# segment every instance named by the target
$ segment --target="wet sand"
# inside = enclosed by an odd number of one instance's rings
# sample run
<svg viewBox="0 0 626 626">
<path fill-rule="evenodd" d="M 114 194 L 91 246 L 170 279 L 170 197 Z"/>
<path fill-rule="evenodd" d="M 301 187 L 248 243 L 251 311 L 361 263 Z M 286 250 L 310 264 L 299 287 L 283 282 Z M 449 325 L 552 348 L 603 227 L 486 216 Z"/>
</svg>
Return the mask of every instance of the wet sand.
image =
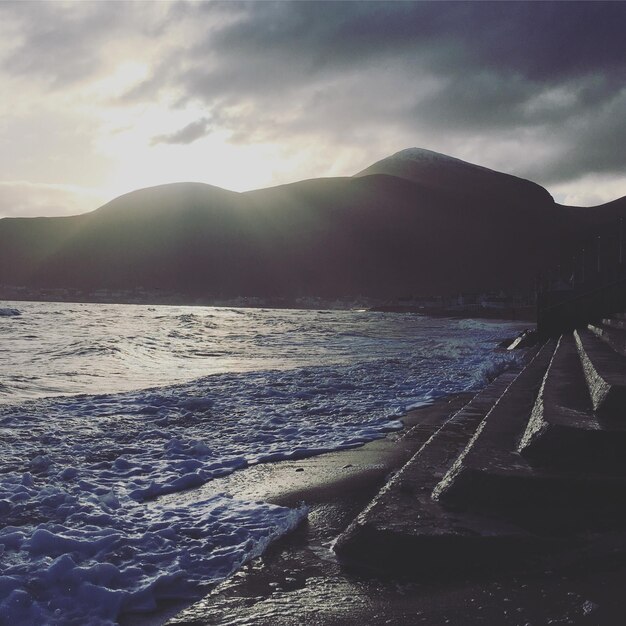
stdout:
<svg viewBox="0 0 626 626">
<path fill-rule="evenodd" d="M 232 577 L 219 585 L 203 599 L 181 611 L 167 622 L 170 626 L 198 626 L 208 624 L 257 625 L 334 624 L 474 624 L 534 626 L 541 624 L 623 624 L 626 616 L 626 603 L 621 597 L 626 579 L 624 564 L 604 557 L 591 568 L 585 566 L 575 569 L 518 573 L 429 582 L 394 579 L 354 568 L 340 562 L 331 548 L 334 539 L 368 503 L 389 477 L 409 459 L 448 416 L 460 408 L 470 397 L 462 394 L 410 412 L 404 419 L 407 429 L 354 449 L 326 454 L 306 459 L 253 466 L 178 497 L 198 498 L 225 491 L 238 498 L 265 501 L 287 506 L 296 506 L 304 501 L 309 508 L 308 518 L 296 531 L 278 541 L 261 557 L 246 565 Z M 149 623 L 130 617 L 125 624 Z M 169 615 L 176 613 L 180 606 L 170 606 Z"/>
</svg>

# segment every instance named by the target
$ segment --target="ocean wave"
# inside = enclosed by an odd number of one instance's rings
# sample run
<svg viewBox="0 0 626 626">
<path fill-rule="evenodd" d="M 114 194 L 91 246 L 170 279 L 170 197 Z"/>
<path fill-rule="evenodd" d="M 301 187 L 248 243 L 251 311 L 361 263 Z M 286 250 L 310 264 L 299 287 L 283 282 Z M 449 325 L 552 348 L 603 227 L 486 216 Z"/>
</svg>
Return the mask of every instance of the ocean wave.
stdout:
<svg viewBox="0 0 626 626">
<path fill-rule="evenodd" d="M 475 381 L 473 385 L 467 390 L 478 390 L 493 381 L 506 371 L 523 363 L 523 354 L 519 352 L 512 355 L 503 354 L 496 355 L 491 359 L 486 361 L 476 368 L 474 377 Z"/>
<path fill-rule="evenodd" d="M 233 573 L 247 561 L 261 554 L 273 540 L 295 527 L 306 513 L 304 507 L 293 510 L 268 504 L 244 502 L 222 495 L 180 507 L 173 505 L 132 506 L 117 497 L 114 491 L 103 494 L 95 493 L 79 502 L 62 489 L 49 489 L 38 496 L 50 505 L 71 510 L 71 515 L 58 522 L 42 522 L 35 527 L 21 525 L 5 527 L 0 533 L 0 545 L 10 559 L 0 577 L 0 614 L 5 623 L 41 625 L 86 624 L 93 626 L 111 626 L 122 613 L 155 611 L 159 600 L 199 598 L 211 585 Z M 37 491 L 34 481 L 24 477 L 20 488 L 13 496 Z M 16 552 L 22 556 L 18 559 L 11 558 Z M 138 529 L 137 518 L 143 521 Z"/>
<path fill-rule="evenodd" d="M 50 307 L 65 311 L 64 305 L 26 304 L 25 324 L 7 324 L 13 346 L 22 346 L 24 352 L 12 351 L 12 369 L 3 371 L 3 382 L 19 403 L 0 405 L 0 434 L 4 447 L 0 462 L 0 514 L 6 526 L 0 532 L 3 569 L 0 579 L 0 614 L 15 623 L 109 623 L 127 611 L 152 611 L 160 598 L 198 597 L 203 587 L 226 576 L 299 521 L 305 513 L 259 503 L 243 503 L 223 495 L 189 506 L 164 505 L 161 496 L 190 489 L 255 463 L 297 458 L 357 446 L 402 428 L 401 414 L 438 397 L 481 387 L 499 372 L 518 365 L 519 353 L 493 350 L 503 336 L 510 336 L 512 326 L 489 323 L 475 328 L 460 328 L 457 321 L 329 312 L 276 311 L 184 310 L 178 307 L 85 306 L 63 317 L 63 333 L 42 315 Z M 173 380 L 176 375 L 194 380 L 131 391 L 94 395 L 93 389 Z M 78 391 L 88 394 L 23 401 L 26 397 Z M 212 375 L 199 377 L 212 367 L 223 368 Z M 37 351 L 26 335 L 37 336 Z"/>
<path fill-rule="evenodd" d="M 208 374 L 269 369 L 290 369 L 308 365 L 343 364 L 392 356 L 445 361 L 455 367 L 456 358 L 462 358 L 468 347 L 478 344 L 490 347 L 521 330 L 521 325 L 497 323 L 487 320 L 466 328 L 466 321 L 433 319 L 416 316 L 335 311 L 292 311 L 198 307 L 66 304 L 60 303 L 20 303 L 25 314 L 18 323 L 5 324 L 3 330 L 11 348 L 11 359 L 0 360 L 0 378 L 6 380 L 16 371 L 32 374 L 33 385 L 0 398 L 0 403 L 45 395 L 123 391 L 192 380 Z M 63 318 L 63 333 L 58 333 L 58 321 L 51 321 L 50 315 Z M 68 371 L 77 372 L 76 376 L 67 376 Z M 477 356 L 486 354 L 482 347 Z"/>
<path fill-rule="evenodd" d="M 211 376 L 191 383 L 131 393 L 43 400 L 0 408 L 0 432 L 7 443 L 0 465 L 0 507 L 6 527 L 0 530 L 0 546 L 4 547 L 6 596 L 0 610 L 18 623 L 54 623 L 55 611 L 75 616 L 78 623 L 103 624 L 126 611 L 153 610 L 157 599 L 195 596 L 202 581 L 215 581 L 226 576 L 284 531 L 294 526 L 305 513 L 225 498 L 178 509 L 160 507 L 159 496 L 193 488 L 254 463 L 298 458 L 356 446 L 403 427 L 397 418 L 411 407 L 456 390 L 476 388 L 489 374 L 517 363 L 513 355 L 503 352 L 467 373 L 469 363 L 482 364 L 470 354 L 455 374 L 443 366 L 424 376 L 424 362 L 391 358 L 345 366 L 316 367 Z M 32 595 L 31 588 L 45 589 L 40 595 Z"/>
<path fill-rule="evenodd" d="M 88 358 L 102 356 L 113 356 L 121 354 L 123 351 L 121 347 L 112 343 L 92 342 L 88 340 L 73 343 L 66 347 L 51 354 L 49 358 L 56 359 L 65 359 L 69 357 L 84 357 Z"/>
<path fill-rule="evenodd" d="M 454 322 L 458 328 L 473 331 L 491 331 L 499 325 L 504 327 L 511 326 L 511 322 L 494 319 L 481 319 L 474 318 L 470 319 L 461 319 Z"/>
</svg>

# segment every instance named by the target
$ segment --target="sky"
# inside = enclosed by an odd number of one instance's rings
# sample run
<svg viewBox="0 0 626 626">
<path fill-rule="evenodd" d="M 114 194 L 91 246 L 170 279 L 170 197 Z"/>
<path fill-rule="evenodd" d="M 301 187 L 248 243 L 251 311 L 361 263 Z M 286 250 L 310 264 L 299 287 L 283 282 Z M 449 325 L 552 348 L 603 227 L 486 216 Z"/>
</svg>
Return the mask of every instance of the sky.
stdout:
<svg viewBox="0 0 626 626">
<path fill-rule="evenodd" d="M 68 215 L 92 210 L 121 194 L 142 187 L 178 181 L 199 181 L 240 192 L 319 176 L 349 176 L 392 153 L 410 147 L 425 148 L 529 179 L 546 187 L 558 202 L 588 207 L 626 195 L 626 3 L 580 2 L 121 2 L 0 2 L 0 216 Z"/>
</svg>

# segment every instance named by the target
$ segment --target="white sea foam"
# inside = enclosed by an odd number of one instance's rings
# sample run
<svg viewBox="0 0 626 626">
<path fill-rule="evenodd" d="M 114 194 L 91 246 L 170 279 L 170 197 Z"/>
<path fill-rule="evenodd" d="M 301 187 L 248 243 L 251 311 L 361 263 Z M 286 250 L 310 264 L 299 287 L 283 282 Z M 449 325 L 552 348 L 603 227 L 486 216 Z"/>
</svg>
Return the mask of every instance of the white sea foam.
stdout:
<svg viewBox="0 0 626 626">
<path fill-rule="evenodd" d="M 224 495 L 177 508 L 171 505 L 133 506 L 111 493 L 74 500 L 66 491 L 48 487 L 42 500 L 72 512 L 60 521 L 41 523 L 35 527 L 9 526 L 0 534 L 0 546 L 4 552 L 3 573 L 0 577 L 0 619 L 3 624 L 55 625 L 106 625 L 116 623 L 120 613 L 155 611 L 157 600 L 194 598 L 213 583 L 228 576 L 249 559 L 262 553 L 270 542 L 294 527 L 306 512 L 302 508 L 294 510 L 260 503 L 244 503 Z M 14 494 L 38 491 L 34 484 Z"/>
<path fill-rule="evenodd" d="M 169 365 L 178 361 L 167 353 L 177 348 L 188 362 L 193 350 L 219 355 L 198 359 L 214 366 L 215 374 L 176 385 L 101 395 L 71 395 L 0 405 L 0 437 L 5 445 L 0 460 L 0 616 L 14 624 L 111 624 L 125 611 L 153 611 L 159 599 L 197 597 L 205 586 L 230 574 L 247 559 L 261 552 L 269 541 L 296 525 L 305 513 L 260 503 L 244 503 L 224 495 L 186 506 L 164 505 L 157 496 L 192 488 L 253 463 L 300 457 L 356 446 L 402 427 L 397 418 L 407 409 L 446 394 L 482 386 L 503 369 L 517 363 L 517 355 L 493 349 L 501 339 L 512 334 L 516 326 L 488 322 L 469 329 L 464 322 L 382 314 L 254 311 L 183 310 L 173 307 L 107 307 L 111 319 L 105 325 L 101 310 L 85 307 L 100 323 L 92 328 L 91 342 L 81 335 L 80 320 L 87 318 L 84 307 L 54 305 L 47 311 L 32 304 L 32 310 L 10 332 L 15 344 L 35 333 L 42 337 L 42 352 L 22 357 L 24 385 L 33 387 L 37 396 L 49 383 L 33 374 L 47 365 L 68 361 L 79 371 L 80 387 L 116 386 L 119 370 L 126 372 L 123 387 L 140 386 L 145 379 L 140 366 L 162 356 Z M 77 391 L 71 377 L 60 377 L 58 364 L 49 371 L 60 394 Z M 175 331 L 184 338 L 171 338 L 166 351 L 160 342 Z M 52 337 L 62 323 L 65 333 L 55 342 Z M 152 377 L 167 376 L 155 365 Z M 133 347 L 114 339 L 119 332 Z M 91 380 L 84 372 L 94 363 Z M 15 400 L 16 386 L 6 395 Z"/>
</svg>

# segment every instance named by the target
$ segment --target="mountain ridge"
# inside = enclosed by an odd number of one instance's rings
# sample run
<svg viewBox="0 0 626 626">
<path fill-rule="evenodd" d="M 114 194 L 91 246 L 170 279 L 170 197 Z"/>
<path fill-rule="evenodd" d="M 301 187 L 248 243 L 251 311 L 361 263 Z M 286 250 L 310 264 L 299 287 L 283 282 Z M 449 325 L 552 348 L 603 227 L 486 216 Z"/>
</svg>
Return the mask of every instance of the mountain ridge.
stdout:
<svg viewBox="0 0 626 626">
<path fill-rule="evenodd" d="M 362 176 L 380 173 L 398 176 L 427 186 L 446 190 L 450 193 L 456 193 L 484 197 L 496 197 L 510 194 L 512 186 L 533 194 L 548 201 L 553 199 L 547 190 L 534 182 L 478 165 L 453 157 L 421 148 L 409 148 L 395 153 L 378 161 L 354 175 Z"/>
<path fill-rule="evenodd" d="M 531 292 L 538 272 L 571 258 L 591 232 L 608 228 L 616 218 L 626 214 L 626 198 L 589 210 L 557 205 L 548 192 L 537 184 L 428 151 L 410 149 L 408 155 L 427 159 L 404 159 L 402 176 L 397 175 L 398 154 L 382 160 L 351 177 L 318 178 L 240 193 L 201 183 L 175 183 L 131 191 L 86 214 L 61 218 L 7 218 L 0 221 L 0 285 L 22 285 L 29 288 L 128 289 L 139 287 L 173 290 L 194 297 L 336 297 L 357 295 L 388 298 L 406 294 L 425 293 L 445 294 L 503 288 Z"/>
</svg>

